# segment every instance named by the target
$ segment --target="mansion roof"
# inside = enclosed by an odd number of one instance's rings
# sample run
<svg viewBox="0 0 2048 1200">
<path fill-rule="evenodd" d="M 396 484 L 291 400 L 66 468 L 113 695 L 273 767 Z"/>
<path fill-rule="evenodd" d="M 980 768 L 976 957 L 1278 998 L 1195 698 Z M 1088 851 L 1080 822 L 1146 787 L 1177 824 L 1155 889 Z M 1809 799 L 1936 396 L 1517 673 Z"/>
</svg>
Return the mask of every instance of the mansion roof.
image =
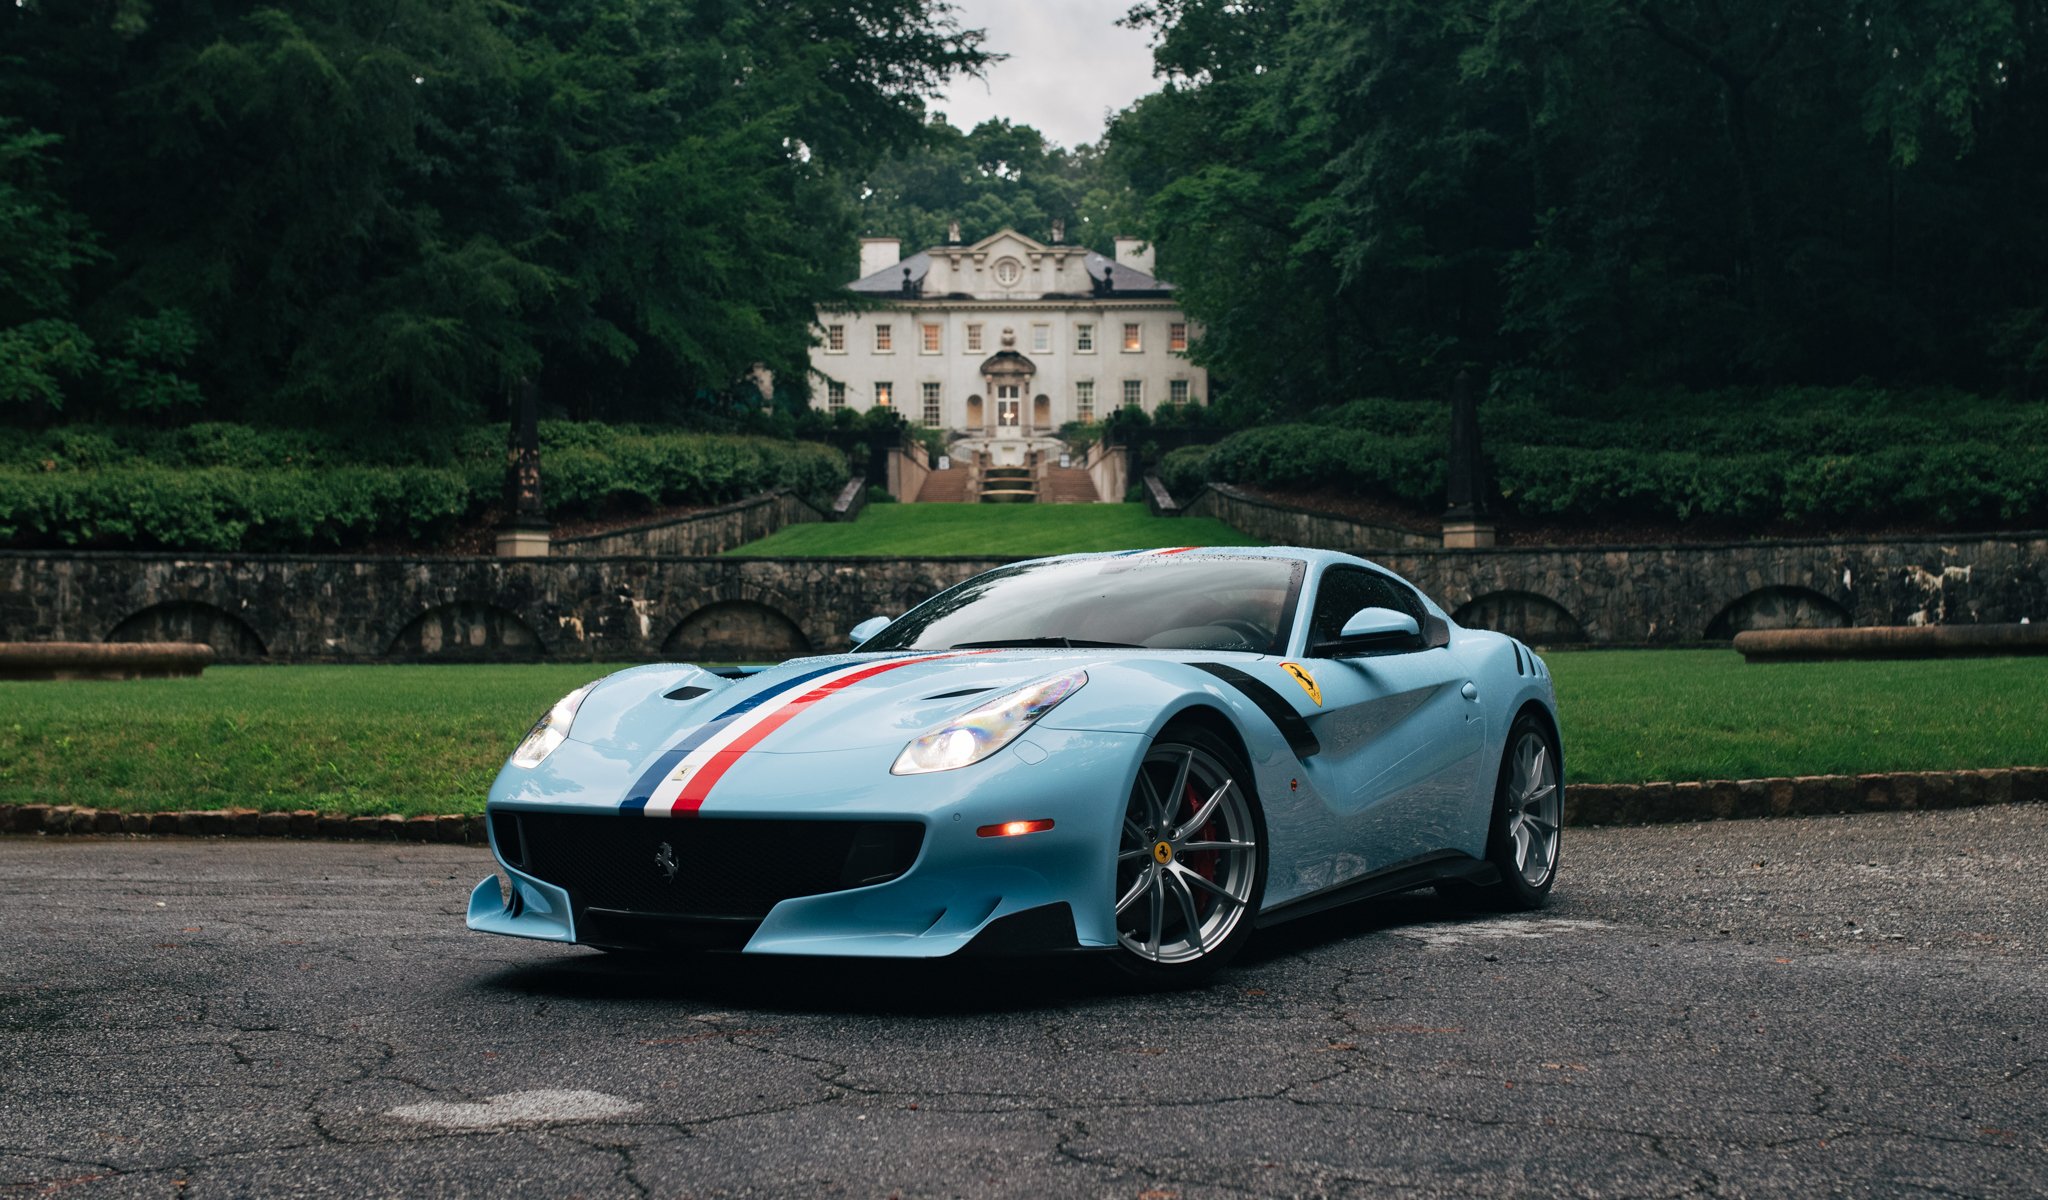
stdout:
<svg viewBox="0 0 2048 1200">
<path fill-rule="evenodd" d="M 849 290 L 863 295 L 909 299 L 1002 302 L 1061 300 L 1107 301 L 1169 299 L 1174 286 L 1144 271 L 1080 246 L 1044 243 L 1007 229 L 970 245 L 949 244 L 920 251 L 848 284 Z"/>
</svg>

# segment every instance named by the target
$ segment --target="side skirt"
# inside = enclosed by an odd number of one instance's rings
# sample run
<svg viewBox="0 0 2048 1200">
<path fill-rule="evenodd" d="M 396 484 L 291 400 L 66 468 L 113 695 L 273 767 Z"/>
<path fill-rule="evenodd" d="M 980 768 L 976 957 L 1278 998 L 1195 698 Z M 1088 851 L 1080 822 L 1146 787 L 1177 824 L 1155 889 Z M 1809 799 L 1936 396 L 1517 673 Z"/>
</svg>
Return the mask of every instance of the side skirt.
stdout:
<svg viewBox="0 0 2048 1200">
<path fill-rule="evenodd" d="M 1445 881 L 1458 881 L 1481 887 L 1500 881 L 1499 869 L 1491 863 L 1453 850 L 1416 858 L 1306 895 L 1261 912 L 1254 921 L 1254 928 L 1265 928 L 1367 899 L 1418 889 Z"/>
</svg>

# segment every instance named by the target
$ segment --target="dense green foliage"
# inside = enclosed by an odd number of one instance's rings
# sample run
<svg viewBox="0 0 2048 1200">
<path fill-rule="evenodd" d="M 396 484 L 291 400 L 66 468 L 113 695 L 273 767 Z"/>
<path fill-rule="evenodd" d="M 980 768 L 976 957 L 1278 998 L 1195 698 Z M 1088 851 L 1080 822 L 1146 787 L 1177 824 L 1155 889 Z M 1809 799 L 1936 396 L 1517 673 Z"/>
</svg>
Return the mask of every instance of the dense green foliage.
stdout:
<svg viewBox="0 0 2048 1200">
<path fill-rule="evenodd" d="M 946 242 L 951 222 L 959 222 L 962 243 L 970 244 L 1008 227 L 1040 240 L 1049 240 L 1054 221 L 1064 222 L 1064 241 L 1113 254 L 1113 238 L 1137 229 L 1139 200 L 1121 173 L 1109 167 L 1102 147 L 1085 145 L 1070 149 L 1047 144 L 1036 129 L 1000 120 L 987 121 L 964 133 L 935 118 L 925 141 L 881 162 L 863 176 L 857 215 L 864 235 L 901 237 L 906 254 Z"/>
<path fill-rule="evenodd" d="M 476 813 L 499 766 L 530 722 L 560 695 L 613 669 L 598 663 L 492 666 L 309 666 L 211 667 L 199 678 L 54 688 L 42 683 L 0 682 L 0 788 L 0 803 L 57 803 L 140 811 L 233 807 L 361 813 Z M 2047 765 L 2036 716 L 2048 703 L 2048 674 L 2026 659 L 1747 665 L 1731 650 L 1552 653 L 1571 782 L 1620 782 Z"/>
<path fill-rule="evenodd" d="M 1145 0 L 1130 19 L 1154 32 L 1164 86 L 1115 120 L 1109 154 L 1143 196 L 1161 267 L 1204 330 L 1195 351 L 1225 383 L 1283 410 L 1337 396 L 1442 393 L 1451 363 L 1536 369 L 1596 392 L 1621 386 L 1713 388 L 1734 384 L 1951 384 L 1985 392 L 2038 381 L 2048 365 L 2048 318 L 2039 281 L 2048 271 L 2048 229 L 2039 218 L 2048 178 L 2048 7 L 2039 0 L 1868 0 L 1829 7 L 1753 0 L 1501 0 L 1450 6 L 1421 0 Z"/>
<path fill-rule="evenodd" d="M 502 433 L 487 427 L 450 428 L 433 435 L 381 440 L 300 430 L 259 429 L 233 424 L 202 424 L 179 429 L 65 427 L 21 438 L 0 461 L 0 545 L 287 552 L 334 550 L 382 539 L 437 540 L 500 499 L 503 474 Z M 735 435 L 692 434 L 641 426 L 543 421 L 544 498 L 553 516 L 642 511 L 660 504 L 714 504 L 782 485 L 822 503 L 848 478 L 845 456 L 824 444 Z"/>
<path fill-rule="evenodd" d="M 855 233 L 847 174 L 924 135 L 921 99 L 983 61 L 978 34 L 959 31 L 944 0 L 569 0 L 529 7 L 472 0 L 165 5 L 126 0 L 87 5 L 27 0 L 0 9 L 0 243 L 0 420 L 155 413 L 336 423 L 399 419 L 411 426 L 491 412 L 511 381 L 527 376 L 571 415 L 635 419 L 745 399 L 756 363 L 802 388 L 814 307 L 845 279 Z"/>
<path fill-rule="evenodd" d="M 1782 520 L 1823 525 L 1901 521 L 2004 525 L 2048 522 L 2048 403 L 2021 404 L 1948 393 L 1891 393 L 1868 388 L 1690 393 L 1674 408 L 1625 394 L 1565 402 L 1503 397 L 1481 410 L 1484 439 L 1500 498 L 1509 511 L 1533 518 L 1595 521 L 1614 518 L 1749 522 Z M 1301 422 L 1246 429 L 1215 444 L 1172 451 L 1161 462 L 1160 478 L 1176 496 L 1191 497 L 1207 479 L 1296 492 L 1327 491 L 1390 499 L 1431 511 L 1444 500 L 1448 410 L 1442 402 L 1367 400 L 1320 411 Z"/>
<path fill-rule="evenodd" d="M 936 555 L 1012 558 L 1197 544 L 1224 545 L 1259 544 L 1214 518 L 1154 518 L 1143 504 L 1026 505 L 969 503 L 893 505 L 867 508 L 855 523 L 789 525 L 764 539 L 728 552 L 740 556 L 852 556 L 891 557 Z"/>
</svg>

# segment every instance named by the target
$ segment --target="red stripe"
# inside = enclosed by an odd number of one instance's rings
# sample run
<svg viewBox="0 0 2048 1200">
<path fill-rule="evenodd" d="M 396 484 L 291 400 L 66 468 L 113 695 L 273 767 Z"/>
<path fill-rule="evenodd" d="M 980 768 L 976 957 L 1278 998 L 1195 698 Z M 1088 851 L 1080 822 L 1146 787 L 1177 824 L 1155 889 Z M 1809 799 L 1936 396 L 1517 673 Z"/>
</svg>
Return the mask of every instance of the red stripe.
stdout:
<svg viewBox="0 0 2048 1200">
<path fill-rule="evenodd" d="M 1156 555 L 1164 556 L 1181 554 L 1189 552 L 1198 548 L 1193 546 L 1185 546 L 1176 548 L 1164 549 L 1155 551 Z"/>
<path fill-rule="evenodd" d="M 747 752 L 776 730 L 814 703 L 841 689 L 879 674 L 902 667 L 952 656 L 948 655 L 933 655 L 889 661 L 825 684 L 801 695 L 766 717 L 729 745 L 716 752 L 686 782 L 673 807 L 673 816 L 692 815 L 698 812 L 715 783 Z"/>
</svg>

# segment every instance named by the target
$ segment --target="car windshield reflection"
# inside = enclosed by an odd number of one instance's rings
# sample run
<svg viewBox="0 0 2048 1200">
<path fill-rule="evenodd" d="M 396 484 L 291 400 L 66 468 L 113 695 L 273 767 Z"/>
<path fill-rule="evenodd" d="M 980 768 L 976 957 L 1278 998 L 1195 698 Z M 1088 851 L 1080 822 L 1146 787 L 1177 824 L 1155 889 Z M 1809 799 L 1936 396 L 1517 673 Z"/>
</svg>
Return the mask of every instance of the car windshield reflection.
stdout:
<svg viewBox="0 0 2048 1200">
<path fill-rule="evenodd" d="M 1278 653 L 1284 649 L 1304 569 L 1298 560 L 1249 556 L 1173 555 L 1077 559 L 1021 564 L 991 572 L 954 587 L 906 614 L 860 647 L 863 651 L 1033 647 L 1186 649 Z"/>
</svg>

